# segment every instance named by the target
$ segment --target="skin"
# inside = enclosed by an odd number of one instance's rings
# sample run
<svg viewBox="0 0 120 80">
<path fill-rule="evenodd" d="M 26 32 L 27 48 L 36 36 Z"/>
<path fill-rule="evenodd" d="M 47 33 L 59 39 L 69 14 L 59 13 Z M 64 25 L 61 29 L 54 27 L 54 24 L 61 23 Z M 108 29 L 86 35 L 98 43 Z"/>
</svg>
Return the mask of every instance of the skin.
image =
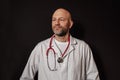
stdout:
<svg viewBox="0 0 120 80">
<path fill-rule="evenodd" d="M 73 21 L 72 21 L 70 12 L 62 8 L 57 9 L 53 14 L 52 19 L 52 29 L 55 35 L 55 39 L 59 41 L 64 42 L 68 41 L 69 33 L 69 31 L 73 24 Z"/>
</svg>

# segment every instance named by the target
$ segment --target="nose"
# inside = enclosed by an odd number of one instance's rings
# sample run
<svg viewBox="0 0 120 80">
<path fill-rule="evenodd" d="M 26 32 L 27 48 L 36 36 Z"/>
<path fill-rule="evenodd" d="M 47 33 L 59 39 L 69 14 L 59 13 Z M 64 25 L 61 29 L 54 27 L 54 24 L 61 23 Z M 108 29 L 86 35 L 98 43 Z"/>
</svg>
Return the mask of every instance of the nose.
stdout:
<svg viewBox="0 0 120 80">
<path fill-rule="evenodd" d="M 56 25 L 60 24 L 59 20 L 56 20 L 55 23 Z"/>
</svg>

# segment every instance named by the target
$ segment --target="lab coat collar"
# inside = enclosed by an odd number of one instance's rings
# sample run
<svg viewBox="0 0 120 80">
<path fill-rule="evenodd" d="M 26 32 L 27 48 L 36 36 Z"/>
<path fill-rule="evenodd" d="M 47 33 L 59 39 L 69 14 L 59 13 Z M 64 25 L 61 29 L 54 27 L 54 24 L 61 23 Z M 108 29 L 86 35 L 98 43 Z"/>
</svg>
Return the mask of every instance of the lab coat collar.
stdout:
<svg viewBox="0 0 120 80">
<path fill-rule="evenodd" d="M 77 42 L 74 37 L 73 38 L 70 34 L 70 45 L 74 45 L 78 43 Z"/>
<path fill-rule="evenodd" d="M 64 57 L 65 57 L 72 52 L 73 52 L 74 49 L 75 51 L 75 46 L 77 43 L 77 42 L 74 37 L 73 38 L 70 34 L 70 44 L 68 49 Z"/>
<path fill-rule="evenodd" d="M 70 46 L 78 44 L 77 43 L 77 42 L 74 37 L 73 38 L 70 34 Z M 53 41 L 51 45 L 53 48 L 55 45 L 55 43 Z"/>
<path fill-rule="evenodd" d="M 74 37 L 73 38 L 70 34 L 70 44 L 68 49 L 65 55 L 63 56 L 65 57 L 75 49 L 74 46 L 75 44 L 76 46 L 77 42 Z M 52 46 L 53 48 L 56 52 L 56 53 L 60 53 L 59 49 L 57 48 L 54 41 L 53 40 L 52 44 L 51 48 Z M 61 56 L 60 54 L 59 56 Z"/>
</svg>

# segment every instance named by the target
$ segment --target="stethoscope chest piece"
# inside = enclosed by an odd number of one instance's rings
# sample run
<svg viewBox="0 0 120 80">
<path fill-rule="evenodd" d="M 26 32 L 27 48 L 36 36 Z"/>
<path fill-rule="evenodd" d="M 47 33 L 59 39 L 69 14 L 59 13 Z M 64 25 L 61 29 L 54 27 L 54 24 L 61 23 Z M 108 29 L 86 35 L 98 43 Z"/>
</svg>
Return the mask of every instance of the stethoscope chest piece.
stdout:
<svg viewBox="0 0 120 80">
<path fill-rule="evenodd" d="M 63 57 L 60 57 L 57 59 L 58 63 L 63 63 L 64 59 L 63 61 Z"/>
</svg>

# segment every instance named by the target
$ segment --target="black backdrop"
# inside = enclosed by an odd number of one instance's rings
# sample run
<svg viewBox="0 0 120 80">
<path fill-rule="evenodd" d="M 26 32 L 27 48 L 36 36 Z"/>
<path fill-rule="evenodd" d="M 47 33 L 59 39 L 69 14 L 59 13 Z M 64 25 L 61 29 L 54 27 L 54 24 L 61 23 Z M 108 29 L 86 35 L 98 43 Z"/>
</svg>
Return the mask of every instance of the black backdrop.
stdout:
<svg viewBox="0 0 120 80">
<path fill-rule="evenodd" d="M 120 42 L 119 27 L 119 18 L 118 7 L 119 3 L 115 1 L 109 0 L 42 0 L 1 0 L 0 3 L 0 9 L 1 7 L 0 14 L 0 74 L 0 80 L 18 80 L 21 75 L 25 65 L 32 50 L 38 42 L 43 40 L 49 37 L 53 34 L 51 30 L 51 16 L 54 10 L 60 7 L 62 7 L 68 9 L 72 14 L 74 22 L 73 28 L 71 30 L 71 34 L 76 37 L 80 39 L 85 40 L 90 46 L 92 48 L 94 57 L 98 68 L 100 73 L 100 76 L 101 80 L 119 80 L 120 65 L 119 60 L 120 62 L 120 53 L 119 48 Z"/>
</svg>

